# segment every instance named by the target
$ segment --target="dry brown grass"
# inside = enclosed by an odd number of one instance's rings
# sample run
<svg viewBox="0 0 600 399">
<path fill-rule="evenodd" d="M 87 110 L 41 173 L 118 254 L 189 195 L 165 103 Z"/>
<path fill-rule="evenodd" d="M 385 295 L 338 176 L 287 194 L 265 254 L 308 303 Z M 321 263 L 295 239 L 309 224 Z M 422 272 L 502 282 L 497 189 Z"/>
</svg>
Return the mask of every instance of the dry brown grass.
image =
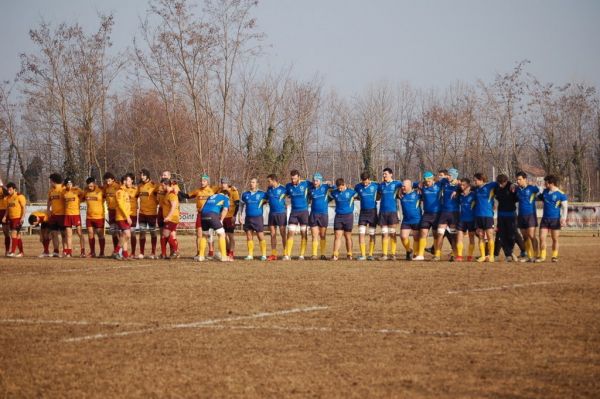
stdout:
<svg viewBox="0 0 600 399">
<path fill-rule="evenodd" d="M 308 397 L 599 397 L 600 388 L 600 238 L 564 238 L 560 263 L 539 265 L 498 263 L 494 265 L 437 263 L 379 262 L 276 262 L 193 263 L 189 260 L 117 262 L 112 260 L 0 259 L 0 397 L 276 397 L 289 396 Z M 318 306 L 326 309 L 256 318 L 254 314 Z M 173 324 L 226 318 L 230 319 L 188 328 L 173 328 Z M 193 255 L 191 236 L 181 238 L 185 253 Z M 71 342 L 66 340 L 104 333 L 104 338 Z M 37 248 L 33 238 L 27 238 L 26 248 Z M 141 329 L 137 334 L 113 336 Z M 237 252 L 245 246 L 240 238 Z"/>
</svg>

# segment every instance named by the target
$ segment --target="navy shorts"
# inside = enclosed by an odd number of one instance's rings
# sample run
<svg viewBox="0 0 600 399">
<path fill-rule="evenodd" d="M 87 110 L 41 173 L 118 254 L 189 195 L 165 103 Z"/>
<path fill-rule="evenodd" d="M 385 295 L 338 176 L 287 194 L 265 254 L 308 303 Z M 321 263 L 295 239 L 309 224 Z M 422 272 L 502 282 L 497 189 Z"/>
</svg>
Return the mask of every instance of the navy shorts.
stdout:
<svg viewBox="0 0 600 399">
<path fill-rule="evenodd" d="M 274 213 L 270 212 L 268 216 L 268 225 L 271 226 L 287 226 L 287 215 L 285 212 L 279 213 Z"/>
<path fill-rule="evenodd" d="M 220 215 L 216 213 L 208 213 L 202 215 L 201 226 L 203 231 L 207 231 L 210 229 L 217 230 L 223 228 L 223 224 L 222 224 L 220 219 Z"/>
<path fill-rule="evenodd" d="M 308 225 L 309 214 L 308 210 L 304 210 L 306 211 L 292 211 L 289 218 L 288 223 L 290 225 L 301 225 L 305 226 Z"/>
<path fill-rule="evenodd" d="M 259 232 L 263 232 L 264 230 L 264 221 L 263 216 L 253 216 L 255 217 L 246 216 L 243 227 L 244 232 L 250 231 Z"/>
<path fill-rule="evenodd" d="M 485 230 L 493 229 L 494 227 L 494 218 L 492 217 L 475 217 L 475 225 L 476 229 Z"/>
<path fill-rule="evenodd" d="M 537 219 L 537 215 L 533 213 L 532 214 L 526 215 L 520 215 L 520 213 L 517 217 L 517 224 L 518 228 L 523 229 L 525 229 L 533 227 L 537 227 L 538 224 Z"/>
<path fill-rule="evenodd" d="M 402 222 L 400 228 L 402 230 L 419 230 L 420 228 L 420 222 L 414 223 L 407 223 L 403 221 Z"/>
<path fill-rule="evenodd" d="M 309 227 L 327 227 L 328 225 L 328 214 L 317 214 L 311 213 L 309 217 L 308 223 Z"/>
<path fill-rule="evenodd" d="M 474 232 L 476 231 L 475 222 L 473 221 L 459 221 L 456 226 L 456 230 L 463 232 Z"/>
<path fill-rule="evenodd" d="M 440 215 L 439 213 L 429 213 L 427 212 L 422 215 L 422 217 L 420 225 L 420 229 L 437 229 L 439 223 Z"/>
<path fill-rule="evenodd" d="M 358 225 L 360 226 L 364 226 L 368 225 L 372 227 L 376 227 L 378 223 L 377 208 L 372 208 L 374 209 L 361 209 L 359 214 Z"/>
<path fill-rule="evenodd" d="M 391 226 L 396 225 L 399 223 L 399 219 L 397 213 L 398 212 L 380 212 L 379 217 L 379 222 L 381 226 Z"/>
<path fill-rule="evenodd" d="M 560 218 L 548 218 L 542 217 L 540 224 L 540 228 L 543 228 L 553 230 L 560 230 L 561 228 Z"/>
<path fill-rule="evenodd" d="M 225 217 L 223 220 L 223 227 L 226 233 L 234 233 L 235 231 L 235 222 L 233 217 Z"/>
<path fill-rule="evenodd" d="M 439 218 L 438 225 L 445 225 L 452 226 L 456 225 L 459 220 L 459 215 L 461 214 L 457 211 L 451 212 L 453 211 L 442 211 Z"/>
<path fill-rule="evenodd" d="M 354 217 L 353 214 L 336 214 L 334 220 L 334 230 L 338 231 L 342 230 L 346 232 L 351 232 L 353 228 Z"/>
</svg>

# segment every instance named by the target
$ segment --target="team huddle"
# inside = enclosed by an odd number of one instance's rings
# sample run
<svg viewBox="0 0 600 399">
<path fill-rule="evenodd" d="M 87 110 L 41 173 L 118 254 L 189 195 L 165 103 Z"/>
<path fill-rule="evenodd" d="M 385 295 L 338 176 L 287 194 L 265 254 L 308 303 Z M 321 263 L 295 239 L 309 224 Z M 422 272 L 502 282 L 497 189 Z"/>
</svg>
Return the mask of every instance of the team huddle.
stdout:
<svg viewBox="0 0 600 399">
<path fill-rule="evenodd" d="M 137 177 L 129 172 L 117 181 L 113 174 L 106 172 L 101 183 L 90 177 L 83 189 L 75 186 L 72 180 L 52 173 L 46 210 L 32 212 L 28 220 L 31 226 L 39 226 L 43 252 L 40 257 L 73 257 L 73 235 L 78 237 L 81 257 L 106 257 L 105 222 L 113 242 L 112 257 L 119 260 L 142 259 L 170 259 L 179 257 L 177 230 L 180 219 L 180 200 L 195 200 L 198 214 L 196 219 L 197 253 L 193 260 L 202 261 L 216 257 L 221 261 L 234 261 L 236 220 L 242 219 L 248 251 L 247 260 L 254 260 L 254 237 L 258 240 L 261 260 L 279 260 L 278 236 L 283 250 L 282 260 L 291 260 L 296 235 L 300 235 L 299 261 L 306 258 L 309 230 L 312 238 L 311 259 L 338 260 L 344 239 L 347 259 L 353 259 L 354 202 L 359 201 L 358 231 L 360 254 L 356 260 L 375 260 L 376 233 L 379 226 L 381 237 L 381 260 L 396 260 L 398 235 L 406 253 L 404 258 L 409 261 L 424 261 L 426 251 L 432 253 L 431 261 L 441 261 L 444 238 L 450 242 L 450 261 L 494 262 L 502 248 L 506 261 L 541 262 L 546 261 L 546 238 L 550 231 L 552 240 L 552 261 L 558 261 L 559 233 L 567 218 L 568 198 L 558 187 L 556 176 L 545 176 L 543 191 L 529 183 L 525 172 L 516 173 L 516 183 L 511 183 L 506 175 L 500 175 L 490 183 L 482 172 L 474 174 L 473 179 L 460 178 L 457 169 L 439 170 L 437 176 L 426 171 L 419 182 L 394 180 L 393 170 L 385 168 L 380 182 L 373 181 L 368 173 L 361 174 L 359 183 L 352 187 L 340 178 L 333 182 L 324 180 L 322 174 L 314 173 L 312 181 L 301 179 L 298 170 L 290 171 L 290 181 L 283 185 L 274 173 L 267 176 L 267 190 L 260 190 L 258 178 L 251 179 L 248 191 L 242 193 L 225 178 L 220 178 L 220 185 L 211 185 L 208 175 L 201 175 L 200 188 L 184 193 L 168 171 L 163 172 L 158 183 L 152 182 L 149 170 L 142 169 Z M 18 192 L 15 183 L 8 183 L 0 192 L 0 217 L 5 237 L 6 257 L 23 257 L 21 231 L 26 212 L 26 198 Z M 335 206 L 333 254 L 326 255 L 330 202 Z M 86 204 L 87 252 L 80 211 L 82 202 Z M 536 236 L 538 224 L 536 201 L 543 201 L 543 213 Z M 270 232 L 271 253 L 268 257 L 265 224 Z M 433 237 L 433 248 L 425 248 L 430 231 Z M 520 257 L 512 256 L 515 243 L 521 249 Z M 468 254 L 463 258 L 464 238 L 468 238 Z M 480 256 L 474 257 L 476 237 Z M 264 207 L 268 205 L 268 218 L 264 220 Z M 217 237 L 218 253 L 213 246 Z M 150 249 L 145 245 L 150 235 Z"/>
</svg>

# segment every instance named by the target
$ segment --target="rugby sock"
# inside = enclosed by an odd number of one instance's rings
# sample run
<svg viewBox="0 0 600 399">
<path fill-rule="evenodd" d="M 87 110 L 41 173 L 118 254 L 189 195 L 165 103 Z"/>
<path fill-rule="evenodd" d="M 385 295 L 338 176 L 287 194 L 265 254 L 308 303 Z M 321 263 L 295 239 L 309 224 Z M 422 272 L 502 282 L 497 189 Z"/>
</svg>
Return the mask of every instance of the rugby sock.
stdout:
<svg viewBox="0 0 600 399">
<path fill-rule="evenodd" d="M 199 240 L 198 254 L 200 257 L 204 257 L 207 245 L 207 241 L 206 237 L 202 236 Z"/>
<path fill-rule="evenodd" d="M 558 258 L 559 251 L 557 250 L 559 249 L 553 249 L 552 252 L 552 257 L 554 258 Z"/>
<path fill-rule="evenodd" d="M 252 240 L 248 240 L 247 242 L 248 254 L 249 256 L 253 256 L 254 254 L 254 242 Z"/>
<path fill-rule="evenodd" d="M 539 258 L 541 258 L 543 260 L 547 259 L 546 258 L 547 252 L 546 254 L 546 249 L 542 249 L 540 252 L 540 254 Z"/>
<path fill-rule="evenodd" d="M 307 238 L 301 238 L 300 255 L 300 256 L 304 256 L 305 252 L 306 252 L 307 242 Z"/>
<path fill-rule="evenodd" d="M 287 240 L 286 247 L 284 253 L 285 256 L 291 256 L 292 251 L 294 242 L 293 238 L 288 238 Z"/>
<path fill-rule="evenodd" d="M 44 250 L 44 254 L 49 254 L 49 245 L 51 241 L 50 239 L 44 239 L 42 243 L 43 245 Z"/>
<path fill-rule="evenodd" d="M 339 251 L 334 251 L 333 254 L 334 257 L 339 257 Z"/>
<path fill-rule="evenodd" d="M 462 257 L 463 252 L 464 244 L 463 242 L 457 242 L 456 245 L 456 252 L 458 257 Z"/>
<path fill-rule="evenodd" d="M 161 255 L 164 257 L 166 257 L 166 246 L 167 240 L 165 237 L 161 236 L 160 244 L 161 246 Z"/>
<path fill-rule="evenodd" d="M 152 236 L 151 239 L 151 245 L 152 255 L 155 255 L 156 251 L 157 243 L 157 238 L 156 236 Z"/>
<path fill-rule="evenodd" d="M 140 245 L 140 254 L 144 255 L 145 251 L 146 238 L 144 237 L 139 239 Z"/>
<path fill-rule="evenodd" d="M 131 238 L 131 255 L 134 256 L 135 254 L 137 243 L 137 239 L 134 233 L 133 235 L 132 233 Z"/>
<path fill-rule="evenodd" d="M 369 256 L 373 256 L 375 248 L 375 241 L 374 237 L 371 241 L 370 239 L 369 252 Z"/>
<path fill-rule="evenodd" d="M 129 254 L 127 250 L 123 250 L 122 255 L 124 259 L 129 258 Z"/>
<path fill-rule="evenodd" d="M 420 237 L 419 242 L 418 256 L 424 256 L 427 240 L 426 238 L 421 238 Z"/>
<path fill-rule="evenodd" d="M 318 239 L 313 239 L 312 242 L 312 256 L 315 257 L 318 255 L 319 243 L 320 242 L 316 240 Z"/>
<path fill-rule="evenodd" d="M 406 252 L 410 252 L 410 239 L 408 238 L 401 238 L 402 245 L 403 245 L 406 251 Z"/>
<path fill-rule="evenodd" d="M 528 258 L 530 258 L 530 259 L 534 257 L 534 254 L 532 242 L 529 238 L 525 242 L 526 250 Z"/>
<path fill-rule="evenodd" d="M 413 254 L 417 254 L 419 250 L 419 240 L 413 237 Z"/>
<path fill-rule="evenodd" d="M 266 240 L 263 240 L 259 242 L 260 247 L 261 251 L 261 255 L 262 257 L 266 257 L 267 251 L 267 244 Z"/>
<path fill-rule="evenodd" d="M 176 239 L 174 237 L 170 236 L 169 235 L 168 242 L 171 249 L 171 252 L 176 253 L 178 250 L 178 243 Z"/>
<path fill-rule="evenodd" d="M 387 256 L 388 254 L 389 238 L 386 237 L 382 239 L 382 250 L 383 256 Z"/>
<path fill-rule="evenodd" d="M 21 238 L 18 238 L 17 240 L 18 248 L 20 253 L 23 254 L 24 250 L 23 252 L 23 242 Z"/>
<path fill-rule="evenodd" d="M 90 254 L 95 254 L 95 237 L 93 236 L 90 238 L 88 238 L 88 241 L 90 249 Z"/>
<path fill-rule="evenodd" d="M 471 257 L 473 256 L 475 248 L 475 244 L 473 243 L 469 243 L 468 250 L 468 256 Z"/>
<path fill-rule="evenodd" d="M 441 249 L 435 249 L 434 254 L 435 257 L 441 258 Z"/>
<path fill-rule="evenodd" d="M 106 241 L 104 237 L 100 238 L 99 239 L 99 247 L 100 255 L 103 256 L 104 256 L 105 250 Z"/>
<path fill-rule="evenodd" d="M 321 239 L 320 242 L 320 253 L 322 257 L 325 253 L 326 249 L 326 239 Z"/>
<path fill-rule="evenodd" d="M 16 252 L 18 245 L 18 238 L 13 238 L 11 244 L 11 248 L 10 252 L 14 254 Z"/>
<path fill-rule="evenodd" d="M 119 240 L 117 236 L 113 235 L 112 238 L 114 251 L 115 253 L 119 251 L 120 247 L 119 246 Z"/>
<path fill-rule="evenodd" d="M 278 250 L 276 249 L 272 249 L 271 251 L 271 255 L 274 256 L 278 256 Z"/>
<path fill-rule="evenodd" d="M 489 258 L 492 262 L 494 260 L 494 256 L 495 240 L 489 240 L 488 242 Z"/>
<path fill-rule="evenodd" d="M 221 255 L 222 258 L 226 257 L 227 250 L 226 247 L 226 239 L 224 235 L 222 236 L 220 236 L 218 240 L 219 248 Z"/>
<path fill-rule="evenodd" d="M 366 243 L 361 243 L 360 246 L 361 256 L 364 257 L 366 256 Z"/>
<path fill-rule="evenodd" d="M 393 256 L 395 256 L 397 251 L 397 241 L 396 237 L 392 237 L 391 239 L 390 237 L 390 251 Z"/>
<path fill-rule="evenodd" d="M 481 256 L 481 257 L 485 257 L 486 255 L 486 251 L 485 253 L 486 248 L 485 243 L 483 240 L 480 240 L 479 243 L 479 248 Z"/>
<path fill-rule="evenodd" d="M 5 252 L 9 252 L 9 251 L 11 244 L 11 240 L 10 236 L 5 236 L 4 239 L 5 248 Z"/>
</svg>

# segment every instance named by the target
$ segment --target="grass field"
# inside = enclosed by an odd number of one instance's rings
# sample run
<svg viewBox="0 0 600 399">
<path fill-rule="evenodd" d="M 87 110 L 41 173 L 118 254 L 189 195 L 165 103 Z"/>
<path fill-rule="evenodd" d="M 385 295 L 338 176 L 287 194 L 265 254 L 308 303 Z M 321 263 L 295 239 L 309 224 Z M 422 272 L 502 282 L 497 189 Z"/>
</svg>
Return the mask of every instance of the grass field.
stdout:
<svg viewBox="0 0 600 399">
<path fill-rule="evenodd" d="M 117 262 L 109 259 L 0 259 L 0 397 L 362 397 L 545 397 L 600 397 L 600 237 L 570 237 L 563 240 L 560 264 L 411 262 L 272 262 L 195 263 L 190 260 Z M 179 238 L 185 255 L 194 256 L 192 236 Z M 32 256 L 39 245 L 29 236 L 24 244 Z M 237 255 L 243 255 L 243 240 L 240 236 Z"/>
</svg>

